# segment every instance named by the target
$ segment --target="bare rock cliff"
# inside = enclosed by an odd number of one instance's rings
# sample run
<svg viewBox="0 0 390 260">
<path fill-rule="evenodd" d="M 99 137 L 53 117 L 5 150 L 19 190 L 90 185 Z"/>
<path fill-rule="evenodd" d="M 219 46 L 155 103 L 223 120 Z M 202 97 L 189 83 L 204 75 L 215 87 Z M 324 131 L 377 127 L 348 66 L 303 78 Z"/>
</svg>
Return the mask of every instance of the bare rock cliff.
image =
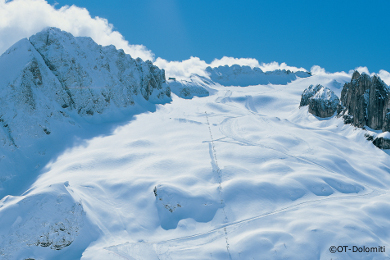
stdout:
<svg viewBox="0 0 390 260">
<path fill-rule="evenodd" d="M 387 85 L 377 76 L 370 77 L 369 75 L 355 71 L 350 82 L 345 84 L 341 93 L 341 102 L 338 111 L 338 115 L 343 117 L 346 123 L 350 123 L 358 127 L 362 127 L 367 126 L 375 130 L 390 131 L 390 118 L 389 89 Z"/>
</svg>

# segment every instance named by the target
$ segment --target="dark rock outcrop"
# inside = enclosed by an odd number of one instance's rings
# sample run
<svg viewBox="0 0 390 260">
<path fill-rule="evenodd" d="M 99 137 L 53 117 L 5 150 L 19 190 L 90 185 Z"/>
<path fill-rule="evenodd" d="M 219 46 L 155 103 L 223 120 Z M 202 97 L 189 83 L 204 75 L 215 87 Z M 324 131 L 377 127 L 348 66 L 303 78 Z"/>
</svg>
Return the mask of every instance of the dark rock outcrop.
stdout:
<svg viewBox="0 0 390 260">
<path fill-rule="evenodd" d="M 339 98 L 335 95 L 333 91 L 321 85 L 314 86 L 310 85 L 302 94 L 300 105 L 300 107 L 308 105 L 309 107 L 309 112 L 314 115 L 323 118 L 329 117 L 333 115 L 336 111 L 339 103 Z"/>
<path fill-rule="evenodd" d="M 350 123 L 358 127 L 362 127 L 367 126 L 375 130 L 390 131 L 390 115 L 389 92 L 388 86 L 377 76 L 370 77 L 369 75 L 355 71 L 350 82 L 345 84 L 341 93 L 341 102 L 338 111 L 338 116 L 344 118 L 345 123 Z"/>
<path fill-rule="evenodd" d="M 377 137 L 373 140 L 373 144 L 379 148 L 382 149 L 390 149 L 390 139 L 383 137 Z"/>
<path fill-rule="evenodd" d="M 361 74 L 357 71 L 355 71 L 352 76 L 351 82 L 345 84 L 341 93 L 341 99 L 337 113 L 339 117 L 343 117 L 344 123 L 353 125 L 357 127 L 363 128 L 366 126 L 375 130 L 381 130 L 384 132 L 390 131 L 390 109 L 389 96 L 390 88 L 377 76 L 371 77 L 364 73 Z M 377 136 L 365 135 L 367 140 L 372 141 L 375 146 L 382 149 L 390 149 L 390 140 L 388 133 L 382 133 Z"/>
<path fill-rule="evenodd" d="M 367 140 L 373 142 L 374 145 L 381 149 L 390 149 L 390 133 L 388 132 L 384 132 L 386 133 L 381 133 L 378 135 L 371 133 L 367 133 L 364 135 Z"/>
</svg>

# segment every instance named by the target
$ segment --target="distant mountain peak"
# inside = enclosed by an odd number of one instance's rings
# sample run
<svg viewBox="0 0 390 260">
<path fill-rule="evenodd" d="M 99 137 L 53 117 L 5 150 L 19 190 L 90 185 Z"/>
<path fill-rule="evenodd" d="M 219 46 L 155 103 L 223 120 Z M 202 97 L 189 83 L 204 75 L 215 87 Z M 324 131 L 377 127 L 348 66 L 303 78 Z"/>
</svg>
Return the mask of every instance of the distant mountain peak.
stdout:
<svg viewBox="0 0 390 260">
<path fill-rule="evenodd" d="M 237 65 L 228 66 L 228 65 L 216 67 L 207 67 L 206 71 L 209 75 L 211 80 L 225 86 L 244 86 L 264 84 L 282 84 L 284 85 L 298 78 L 302 78 L 311 76 L 311 74 L 307 72 L 301 71 L 293 72 L 289 70 L 278 70 L 263 72 L 260 68 L 256 67 L 252 68 L 249 66 L 242 66 L 235 64 Z"/>
</svg>

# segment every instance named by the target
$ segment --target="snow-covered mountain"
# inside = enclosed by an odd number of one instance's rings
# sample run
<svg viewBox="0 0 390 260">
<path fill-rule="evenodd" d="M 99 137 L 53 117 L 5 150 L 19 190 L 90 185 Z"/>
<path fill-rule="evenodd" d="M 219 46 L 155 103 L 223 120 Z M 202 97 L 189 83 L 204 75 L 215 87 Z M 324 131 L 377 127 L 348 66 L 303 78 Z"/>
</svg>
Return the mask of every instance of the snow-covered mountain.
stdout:
<svg viewBox="0 0 390 260">
<path fill-rule="evenodd" d="M 164 103 L 170 101 L 170 91 L 165 82 L 164 71 L 159 69 L 149 61 L 145 62 L 139 59 L 135 60 L 121 50 L 116 50 L 114 46 L 102 47 L 93 42 L 91 38 L 83 37 L 75 38 L 70 34 L 55 28 L 49 28 L 27 39 L 23 39 L 14 45 L 0 57 L 1 85 L 1 108 L 0 112 L 3 123 L 7 125 L 2 142 L 18 146 L 18 140 L 27 134 L 31 137 L 51 133 L 49 117 L 66 118 L 68 113 L 74 111 L 80 115 L 92 115 L 96 113 L 101 114 L 111 106 L 120 107 L 118 108 L 134 105 L 136 96 L 140 95 L 146 100 L 155 103 Z M 31 126 L 27 131 L 20 133 L 15 125 L 20 123 Z"/>
<path fill-rule="evenodd" d="M 335 116 L 320 118 L 309 113 L 307 106 L 300 106 L 302 92 L 311 85 L 320 86 L 314 95 L 316 100 L 341 95 L 341 86 L 352 79 L 341 74 L 295 76 L 287 81 L 284 74 L 275 84 L 267 82 L 242 88 L 229 83 L 223 85 L 210 78 L 195 76 L 183 81 L 165 80 L 164 72 L 148 62 L 133 59 L 112 47 L 100 47 L 87 38 L 76 38 L 52 27 L 17 44 L 0 57 L 0 79 L 2 134 L 0 169 L 1 194 L 0 207 L 0 259 L 245 259 L 388 259 L 390 255 L 382 248 L 387 246 L 390 223 L 389 214 L 390 163 L 388 151 L 379 149 L 364 137 L 367 131 L 344 123 L 343 118 Z M 351 250 L 333 253 L 333 247 L 348 246 Z M 368 248 L 370 252 L 353 252 L 354 246 L 359 249 Z"/>
<path fill-rule="evenodd" d="M 207 67 L 206 72 L 210 74 L 210 79 L 222 85 L 229 86 L 246 86 L 264 84 L 262 85 L 271 84 L 286 84 L 298 78 L 302 78 L 309 77 L 311 74 L 308 72 L 302 71 L 292 72 L 289 70 L 279 70 L 263 72 L 260 68 L 254 67 L 234 65 L 230 66 L 226 65 L 225 66 L 213 67 Z"/>
<path fill-rule="evenodd" d="M 86 37 L 74 37 L 70 34 L 55 28 L 47 28 L 41 32 L 26 39 L 21 40 L 6 51 L 0 58 L 0 122 L 2 126 L 0 130 L 0 142 L 3 148 L 0 152 L 0 197 L 13 192 L 20 176 L 30 177 L 32 171 L 39 168 L 52 159 L 47 153 L 59 152 L 65 148 L 66 142 L 71 141 L 73 135 L 83 135 L 78 129 L 87 127 L 82 123 L 86 121 L 105 122 L 115 120 L 124 116 L 130 117 L 137 111 L 153 110 L 156 103 L 165 103 L 171 101 L 171 94 L 169 86 L 165 82 L 165 73 L 149 61 L 135 60 L 121 50 L 116 50 L 114 46 L 102 47 Z M 49 142 L 49 135 L 54 136 Z M 102 117 L 107 119 L 98 119 Z"/>
</svg>

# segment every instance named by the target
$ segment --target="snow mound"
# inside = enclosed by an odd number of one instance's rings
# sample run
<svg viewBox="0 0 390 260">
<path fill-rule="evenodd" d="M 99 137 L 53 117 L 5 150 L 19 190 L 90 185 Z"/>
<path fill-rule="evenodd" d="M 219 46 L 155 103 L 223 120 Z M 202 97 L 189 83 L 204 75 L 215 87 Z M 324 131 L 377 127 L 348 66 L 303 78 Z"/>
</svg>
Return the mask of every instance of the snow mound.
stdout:
<svg viewBox="0 0 390 260">
<path fill-rule="evenodd" d="M 218 208 L 222 207 L 221 203 L 217 201 L 211 196 L 205 196 L 205 194 L 201 194 L 197 196 L 171 186 L 165 185 L 159 185 L 154 188 L 154 193 L 156 197 L 156 205 L 161 223 L 161 227 L 164 229 L 171 229 L 176 228 L 180 220 L 191 218 L 198 222 L 210 222 L 214 217 Z"/>
<path fill-rule="evenodd" d="M 86 236 L 81 236 L 81 242 L 78 237 L 80 232 L 89 233 L 85 227 L 85 222 L 86 218 L 84 209 L 80 202 L 75 200 L 70 193 L 69 183 L 63 184 L 54 184 L 39 192 L 34 191 L 22 196 L 17 197 L 7 196 L 0 201 L 0 220 L 2 224 L 0 228 L 0 254 L 3 259 L 15 259 L 22 255 L 39 255 L 46 247 L 54 252 L 46 251 L 45 255 L 50 256 L 61 255 L 53 251 L 63 250 L 71 245 L 76 241 L 84 246 L 82 240 Z"/>
</svg>

